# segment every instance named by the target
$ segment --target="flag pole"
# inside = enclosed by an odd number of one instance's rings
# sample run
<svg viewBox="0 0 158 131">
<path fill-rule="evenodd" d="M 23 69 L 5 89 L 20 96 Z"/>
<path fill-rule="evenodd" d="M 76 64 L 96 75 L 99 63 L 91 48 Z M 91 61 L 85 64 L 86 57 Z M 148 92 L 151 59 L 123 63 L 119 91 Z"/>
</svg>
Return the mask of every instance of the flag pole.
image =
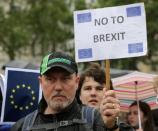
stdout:
<svg viewBox="0 0 158 131">
<path fill-rule="evenodd" d="M 140 114 L 140 109 L 138 97 L 137 91 L 137 87 L 138 81 L 135 81 L 135 86 L 136 94 L 136 98 L 138 110 L 138 119 L 139 129 L 142 129 L 141 121 Z"/>
<path fill-rule="evenodd" d="M 110 60 L 105 60 L 105 69 L 106 73 L 105 71 L 106 79 L 106 89 L 109 90 L 110 90 Z"/>
</svg>

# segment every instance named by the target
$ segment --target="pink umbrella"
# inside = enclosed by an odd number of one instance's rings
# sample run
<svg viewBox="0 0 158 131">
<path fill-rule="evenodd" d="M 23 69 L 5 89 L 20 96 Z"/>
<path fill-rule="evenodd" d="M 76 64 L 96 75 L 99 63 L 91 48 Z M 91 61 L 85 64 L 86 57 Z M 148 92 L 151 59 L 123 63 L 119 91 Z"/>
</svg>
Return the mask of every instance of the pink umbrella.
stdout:
<svg viewBox="0 0 158 131">
<path fill-rule="evenodd" d="M 120 101 L 121 106 L 121 110 L 125 112 L 128 112 L 128 109 L 132 102 L 136 100 L 136 101 L 139 100 L 143 101 L 149 104 L 152 110 L 158 108 L 157 99 L 157 89 L 155 89 L 155 87 L 153 83 L 154 82 L 154 78 L 158 76 L 157 75 L 144 73 L 136 71 L 129 74 L 119 77 L 112 79 L 115 91 L 117 96 Z"/>
</svg>

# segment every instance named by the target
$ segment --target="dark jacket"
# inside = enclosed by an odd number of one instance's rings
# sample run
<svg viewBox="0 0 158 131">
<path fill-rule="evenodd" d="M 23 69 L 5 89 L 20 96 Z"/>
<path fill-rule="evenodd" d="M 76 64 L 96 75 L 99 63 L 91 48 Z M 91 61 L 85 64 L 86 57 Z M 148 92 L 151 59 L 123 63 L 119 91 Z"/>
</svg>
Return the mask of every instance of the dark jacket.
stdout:
<svg viewBox="0 0 158 131">
<path fill-rule="evenodd" d="M 35 120 L 34 125 L 40 124 L 53 123 L 61 121 L 65 121 L 75 119 L 81 119 L 81 105 L 78 104 L 76 100 L 74 100 L 72 104 L 71 104 L 65 109 L 60 113 L 53 115 L 50 114 L 48 115 L 43 114 L 44 109 L 46 108 L 46 103 L 42 101 L 39 107 L 37 116 Z M 106 131 L 106 128 L 103 122 L 99 112 L 96 109 L 94 117 L 94 123 L 93 127 L 89 124 L 75 124 L 68 126 L 60 127 L 56 129 L 50 130 L 51 131 Z M 13 126 L 11 129 L 11 131 L 22 131 L 23 121 L 24 123 L 24 117 L 17 122 Z M 133 130 L 128 130 L 128 128 L 125 130 L 119 130 L 122 131 L 131 131 Z"/>
</svg>

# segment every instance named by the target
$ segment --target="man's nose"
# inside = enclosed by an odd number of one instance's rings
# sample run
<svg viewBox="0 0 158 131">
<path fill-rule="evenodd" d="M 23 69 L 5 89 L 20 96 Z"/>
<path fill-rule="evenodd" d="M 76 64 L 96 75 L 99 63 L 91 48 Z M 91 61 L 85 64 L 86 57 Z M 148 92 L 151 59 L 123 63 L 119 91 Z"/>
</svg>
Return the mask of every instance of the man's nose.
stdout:
<svg viewBox="0 0 158 131">
<path fill-rule="evenodd" d="M 55 85 L 54 89 L 57 90 L 62 90 L 62 84 L 60 80 L 57 80 L 55 84 Z"/>
</svg>

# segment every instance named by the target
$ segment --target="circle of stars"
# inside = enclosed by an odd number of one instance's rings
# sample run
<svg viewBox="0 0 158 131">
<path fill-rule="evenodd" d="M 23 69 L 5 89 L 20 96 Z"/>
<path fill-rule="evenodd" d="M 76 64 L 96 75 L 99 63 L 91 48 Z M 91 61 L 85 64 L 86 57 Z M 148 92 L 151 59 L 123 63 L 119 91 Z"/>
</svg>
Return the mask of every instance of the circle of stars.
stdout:
<svg viewBox="0 0 158 131">
<path fill-rule="evenodd" d="M 34 104 L 34 102 L 36 99 L 34 90 L 31 89 L 31 86 L 27 86 L 24 84 L 20 85 L 22 86 L 18 85 L 14 88 L 11 90 L 11 95 L 9 96 L 10 100 L 10 104 L 12 105 L 14 109 L 17 109 L 23 111 L 23 110 L 27 110 L 33 106 Z M 16 92 L 21 89 L 25 89 L 24 88 L 29 91 L 29 92 L 31 95 L 31 100 L 27 105 L 19 106 L 17 102 L 16 104 L 15 98 Z"/>
</svg>

